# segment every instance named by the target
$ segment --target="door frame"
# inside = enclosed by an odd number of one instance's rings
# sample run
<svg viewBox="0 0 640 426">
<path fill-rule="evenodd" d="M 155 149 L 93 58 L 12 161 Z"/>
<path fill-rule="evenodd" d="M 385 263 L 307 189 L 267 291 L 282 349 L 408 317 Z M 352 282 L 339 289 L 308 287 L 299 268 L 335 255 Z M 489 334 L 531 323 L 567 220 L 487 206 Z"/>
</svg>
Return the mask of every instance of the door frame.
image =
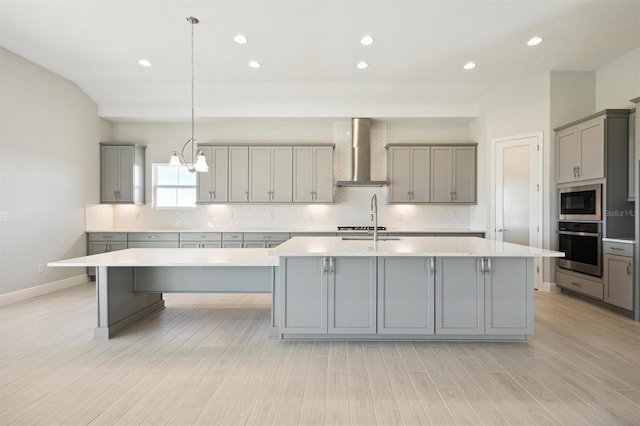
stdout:
<svg viewBox="0 0 640 426">
<path fill-rule="evenodd" d="M 538 187 L 537 198 L 537 207 L 535 211 L 535 223 L 530 222 L 530 226 L 534 226 L 538 227 L 537 237 L 535 242 L 531 245 L 541 248 L 543 247 L 543 229 L 544 187 L 543 183 L 544 171 L 543 165 L 544 151 L 544 132 L 538 132 L 515 135 L 491 139 L 491 192 L 490 227 L 488 234 L 495 240 L 496 220 L 496 162 L 497 144 L 505 142 L 513 142 L 523 139 L 536 138 L 536 142 L 530 142 L 528 146 L 537 145 L 538 156 L 535 169 L 536 178 Z M 534 289 L 542 288 L 542 267 L 543 263 L 538 259 L 534 259 L 534 266 L 537 270 L 534 282 Z"/>
</svg>

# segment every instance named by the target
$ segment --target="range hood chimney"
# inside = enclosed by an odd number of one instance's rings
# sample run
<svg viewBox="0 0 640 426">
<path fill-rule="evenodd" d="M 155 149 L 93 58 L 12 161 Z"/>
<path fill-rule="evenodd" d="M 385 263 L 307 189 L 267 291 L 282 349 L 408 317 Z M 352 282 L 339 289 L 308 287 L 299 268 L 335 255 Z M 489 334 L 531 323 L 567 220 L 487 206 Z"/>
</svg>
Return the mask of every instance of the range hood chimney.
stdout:
<svg viewBox="0 0 640 426">
<path fill-rule="evenodd" d="M 371 164 L 370 155 L 370 147 L 371 143 L 370 136 L 371 118 L 352 118 L 352 130 L 351 128 L 352 142 L 351 175 L 351 180 L 347 181 L 337 181 L 337 187 L 363 187 L 382 186 L 388 183 L 385 181 L 372 181 L 370 177 Z"/>
</svg>

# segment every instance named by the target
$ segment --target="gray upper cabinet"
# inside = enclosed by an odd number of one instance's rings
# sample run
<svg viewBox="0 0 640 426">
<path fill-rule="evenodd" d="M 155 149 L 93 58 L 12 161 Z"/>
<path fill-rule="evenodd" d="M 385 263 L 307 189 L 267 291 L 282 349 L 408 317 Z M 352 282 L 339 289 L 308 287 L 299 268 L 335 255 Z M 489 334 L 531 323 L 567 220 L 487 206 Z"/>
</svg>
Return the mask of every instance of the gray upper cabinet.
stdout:
<svg viewBox="0 0 640 426">
<path fill-rule="evenodd" d="M 228 151 L 228 162 L 229 168 L 228 177 L 228 198 L 229 202 L 249 202 L 249 160 L 248 152 L 249 148 L 246 146 L 229 146 Z"/>
<path fill-rule="evenodd" d="M 558 183 L 563 183 L 603 178 L 604 172 L 605 116 L 600 116 L 557 132 L 556 136 L 557 152 L 557 167 Z"/>
<path fill-rule="evenodd" d="M 440 203 L 476 203 L 476 146 L 463 145 L 461 146 L 431 146 L 431 177 L 430 181 L 431 189 L 431 202 Z"/>
<path fill-rule="evenodd" d="M 390 203 L 424 203 L 430 201 L 430 156 L 431 148 L 427 146 L 388 146 L 388 171 L 389 189 L 388 191 Z"/>
<path fill-rule="evenodd" d="M 427 258 L 405 257 L 380 257 L 378 263 L 378 334 L 412 334 L 416 335 L 429 334 L 434 334 L 434 285 L 435 259 L 431 257 Z"/>
<path fill-rule="evenodd" d="M 333 146 L 295 146 L 293 149 L 293 201 L 303 203 L 329 203 L 333 202 Z"/>
<path fill-rule="evenodd" d="M 292 166 L 292 146 L 251 146 L 249 149 L 249 202 L 292 202 L 293 197 Z"/>
<path fill-rule="evenodd" d="M 229 148 L 226 146 L 221 146 L 199 145 L 199 147 L 204 153 L 209 165 L 209 172 L 197 172 L 197 204 L 214 203 L 223 203 L 228 201 L 228 153 Z"/>
<path fill-rule="evenodd" d="M 134 144 L 100 143 L 101 189 L 101 203 L 122 204 L 145 204 L 144 190 L 145 146 Z"/>
</svg>

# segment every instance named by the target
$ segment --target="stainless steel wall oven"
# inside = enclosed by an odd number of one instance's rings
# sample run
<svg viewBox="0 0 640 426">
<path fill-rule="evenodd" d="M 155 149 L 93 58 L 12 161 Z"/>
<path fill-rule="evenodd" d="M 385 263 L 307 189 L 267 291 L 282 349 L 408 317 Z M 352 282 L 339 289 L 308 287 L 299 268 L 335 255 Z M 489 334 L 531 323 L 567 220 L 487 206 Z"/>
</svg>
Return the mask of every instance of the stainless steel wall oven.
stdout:
<svg viewBox="0 0 640 426">
<path fill-rule="evenodd" d="M 561 222 L 558 223 L 558 250 L 565 253 L 565 258 L 558 258 L 558 266 L 561 268 L 600 277 L 602 276 L 602 223 L 572 222 Z"/>
</svg>

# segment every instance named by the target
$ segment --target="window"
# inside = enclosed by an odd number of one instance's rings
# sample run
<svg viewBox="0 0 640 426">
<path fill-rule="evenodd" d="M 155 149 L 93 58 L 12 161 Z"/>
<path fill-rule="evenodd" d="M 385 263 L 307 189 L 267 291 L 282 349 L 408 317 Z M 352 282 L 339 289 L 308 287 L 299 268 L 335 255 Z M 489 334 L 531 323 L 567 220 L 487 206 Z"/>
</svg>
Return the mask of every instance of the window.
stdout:
<svg viewBox="0 0 640 426">
<path fill-rule="evenodd" d="M 157 164 L 153 163 L 153 199 L 152 204 L 154 209 L 159 209 L 196 208 L 196 174 L 188 171 L 186 167 L 175 168 L 167 166 L 169 164 Z"/>
</svg>

